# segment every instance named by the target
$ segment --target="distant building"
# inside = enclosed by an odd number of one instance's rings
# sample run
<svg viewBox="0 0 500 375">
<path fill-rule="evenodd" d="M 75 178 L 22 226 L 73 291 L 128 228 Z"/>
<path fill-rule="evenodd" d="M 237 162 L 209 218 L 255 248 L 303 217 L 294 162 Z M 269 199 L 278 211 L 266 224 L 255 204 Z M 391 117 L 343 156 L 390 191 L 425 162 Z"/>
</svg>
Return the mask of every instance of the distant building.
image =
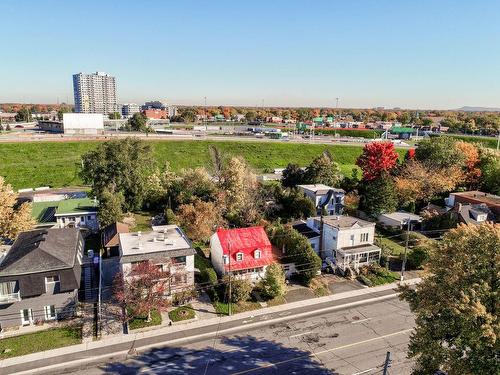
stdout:
<svg viewBox="0 0 500 375">
<path fill-rule="evenodd" d="M 74 316 L 78 301 L 78 290 L 80 286 L 82 260 L 84 248 L 84 241 L 79 230 L 73 229 L 40 229 L 20 233 L 13 245 L 0 259 L 0 331 L 6 328 L 32 325 L 44 322 L 50 322 Z"/>
<path fill-rule="evenodd" d="M 264 276 L 267 266 L 275 262 L 272 247 L 263 227 L 248 227 L 250 228 L 226 229 L 219 228 L 212 236 L 210 240 L 210 248 L 211 258 L 214 268 L 219 276 L 230 274 L 250 279 L 254 281 Z"/>
<path fill-rule="evenodd" d="M 402 211 L 399 212 L 385 213 L 378 216 L 378 222 L 385 226 L 385 227 L 401 229 L 407 229 L 408 225 L 408 221 L 410 221 L 410 230 L 412 230 L 422 222 L 422 217 L 418 215 Z"/>
<path fill-rule="evenodd" d="M 40 130 L 51 133 L 62 133 L 64 132 L 63 123 L 62 121 L 52 120 L 40 120 L 37 125 Z"/>
<path fill-rule="evenodd" d="M 94 113 L 107 114 L 118 111 L 116 92 L 116 82 L 115 77 L 109 75 L 103 72 L 98 72 L 90 74 L 79 73 L 73 75 L 73 82 L 75 109 L 75 113 Z"/>
<path fill-rule="evenodd" d="M 140 106 L 134 103 L 125 103 L 127 104 L 123 104 L 121 108 L 121 113 L 123 117 L 128 118 L 132 117 L 135 113 L 139 113 L 140 111 Z"/>
<path fill-rule="evenodd" d="M 173 106 L 168 106 L 167 111 L 168 109 L 168 117 L 171 118 L 178 115 L 178 111 L 177 107 Z"/>
<path fill-rule="evenodd" d="M 161 101 L 147 101 L 149 102 L 145 102 L 144 105 L 141 106 L 141 110 L 144 111 L 149 109 L 166 110 L 167 110 L 167 106 L 168 107 L 166 103 Z"/>
<path fill-rule="evenodd" d="M 169 118 L 168 113 L 168 111 L 164 109 L 163 110 L 159 109 L 145 109 L 147 110 L 143 110 L 142 112 L 145 117 L 149 119 L 167 119 Z"/>
<path fill-rule="evenodd" d="M 325 204 L 325 210 L 328 215 L 342 214 L 344 203 L 345 192 L 343 189 L 339 189 L 324 185 L 325 184 L 312 184 L 310 185 L 300 185 L 296 186 L 304 193 L 304 195 L 312 201 L 317 210 L 317 215 L 321 214 L 322 209 L 318 206 Z M 331 195 L 329 202 L 325 203 L 325 201 L 329 198 L 329 194 Z"/>
<path fill-rule="evenodd" d="M 495 222 L 496 218 L 495 214 L 489 209 L 487 205 L 483 203 L 479 204 L 467 204 L 457 203 L 454 208 L 450 211 L 457 221 L 467 224 L 473 224 L 478 225 L 483 223 L 487 221 Z"/>
<path fill-rule="evenodd" d="M 96 135 L 102 133 L 104 129 L 104 117 L 102 114 L 86 113 L 63 113 L 63 131 L 65 134 L 86 135 Z"/>
</svg>

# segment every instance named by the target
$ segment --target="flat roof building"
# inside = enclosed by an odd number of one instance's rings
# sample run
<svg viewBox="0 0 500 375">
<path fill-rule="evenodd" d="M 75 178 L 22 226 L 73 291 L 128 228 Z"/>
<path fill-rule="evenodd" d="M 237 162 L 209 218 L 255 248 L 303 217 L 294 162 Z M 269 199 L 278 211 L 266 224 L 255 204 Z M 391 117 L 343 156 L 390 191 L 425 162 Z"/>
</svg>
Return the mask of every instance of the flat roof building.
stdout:
<svg viewBox="0 0 500 375">
<path fill-rule="evenodd" d="M 119 111 L 118 110 L 116 92 L 116 78 L 103 72 L 97 72 L 91 74 L 79 73 L 73 75 L 73 82 L 75 109 L 75 113 L 93 113 L 107 114 Z"/>
</svg>

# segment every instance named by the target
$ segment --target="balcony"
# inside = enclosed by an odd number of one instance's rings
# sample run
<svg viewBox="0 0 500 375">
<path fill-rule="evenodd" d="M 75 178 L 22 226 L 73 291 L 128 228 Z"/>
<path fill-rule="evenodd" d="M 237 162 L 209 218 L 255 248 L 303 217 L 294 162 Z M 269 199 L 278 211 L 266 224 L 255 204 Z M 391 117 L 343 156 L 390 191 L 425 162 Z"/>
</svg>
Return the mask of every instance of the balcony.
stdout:
<svg viewBox="0 0 500 375">
<path fill-rule="evenodd" d="M 16 302 L 21 301 L 20 292 L 16 292 L 18 293 L 2 294 L 0 294 L 0 304 L 7 304 Z"/>
</svg>

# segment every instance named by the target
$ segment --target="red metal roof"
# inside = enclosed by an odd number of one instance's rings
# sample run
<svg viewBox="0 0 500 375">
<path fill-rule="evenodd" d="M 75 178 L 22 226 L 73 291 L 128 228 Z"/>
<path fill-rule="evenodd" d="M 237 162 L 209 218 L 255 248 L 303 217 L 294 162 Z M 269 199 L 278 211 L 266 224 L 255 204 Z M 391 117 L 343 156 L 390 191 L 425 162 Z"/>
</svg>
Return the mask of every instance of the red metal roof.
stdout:
<svg viewBox="0 0 500 375">
<path fill-rule="evenodd" d="M 217 234 L 223 250 L 223 254 L 227 255 L 231 254 L 230 259 L 230 264 L 225 264 L 225 269 L 233 271 L 266 266 L 274 262 L 274 258 L 272 250 L 272 246 L 263 228 L 264 227 L 248 227 L 250 228 L 227 229 L 218 228 Z M 261 258 L 255 258 L 253 254 L 257 249 L 261 251 Z M 237 261 L 236 253 L 243 253 L 243 261 Z"/>
</svg>

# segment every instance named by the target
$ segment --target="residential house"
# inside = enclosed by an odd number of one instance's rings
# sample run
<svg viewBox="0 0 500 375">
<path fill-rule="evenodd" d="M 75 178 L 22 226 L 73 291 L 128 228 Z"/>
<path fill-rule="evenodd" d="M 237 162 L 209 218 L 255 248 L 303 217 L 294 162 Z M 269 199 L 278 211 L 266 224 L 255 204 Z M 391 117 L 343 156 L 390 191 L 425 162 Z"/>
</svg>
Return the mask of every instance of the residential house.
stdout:
<svg viewBox="0 0 500 375">
<path fill-rule="evenodd" d="M 483 204 L 487 206 L 497 218 L 500 218 L 500 196 L 479 191 L 468 191 L 464 192 L 460 192 L 450 193 L 449 197 L 445 199 L 446 206 L 451 207 L 455 207 L 458 203 L 467 204 Z"/>
<path fill-rule="evenodd" d="M 293 227 L 307 237 L 313 248 L 323 260 L 331 260 L 343 274 L 350 270 L 351 271 L 357 272 L 359 268 L 374 263 L 378 263 L 381 255 L 381 250 L 378 246 L 374 245 L 375 231 L 375 223 L 370 222 L 349 216 L 331 215 L 322 217 L 312 217 L 299 223 L 295 223 Z"/>
<path fill-rule="evenodd" d="M 496 218 L 495 214 L 490 210 L 486 204 L 467 204 L 457 203 L 451 211 L 452 214 L 457 221 L 467 224 L 473 224 L 478 225 L 488 221 L 494 222 Z"/>
<path fill-rule="evenodd" d="M 303 192 L 305 196 L 311 200 L 317 209 L 317 213 L 319 216 L 322 212 L 322 205 L 328 215 L 341 215 L 344 207 L 345 191 L 341 189 L 334 188 L 323 184 L 312 184 L 310 185 L 298 185 L 297 187 Z"/>
<path fill-rule="evenodd" d="M 194 286 L 194 256 L 195 252 L 190 241 L 179 227 L 175 225 L 164 225 L 162 226 L 153 226 L 153 230 L 149 232 L 119 233 L 119 250 L 121 270 L 125 278 L 129 274 L 135 264 L 146 261 L 152 262 L 165 271 L 170 271 L 171 276 L 169 281 L 168 296 L 181 291 L 192 289 Z"/>
<path fill-rule="evenodd" d="M 62 229 L 39 229 L 20 233 L 13 245 L 0 260 L 0 329 L 19 326 L 31 325 L 39 322 L 56 320 L 70 317 L 75 314 L 81 277 L 81 269 L 84 246 L 84 241 L 78 229 L 74 228 Z"/>
<path fill-rule="evenodd" d="M 97 216 L 98 207 L 97 206 L 97 201 L 87 198 L 64 199 L 55 201 L 41 201 L 32 203 L 32 214 L 34 218 L 38 223 L 37 227 L 52 228 L 79 228 L 88 229 L 92 231 L 96 231 L 100 228 Z"/>
<path fill-rule="evenodd" d="M 211 260 L 214 268 L 220 277 L 227 274 L 238 275 L 254 281 L 264 276 L 267 266 L 275 261 L 272 246 L 265 232 L 264 227 L 253 227 L 233 229 L 224 229 L 220 228 L 211 236 L 210 245 Z"/>
<path fill-rule="evenodd" d="M 102 231 L 102 245 L 105 250 L 108 257 L 113 256 L 119 256 L 119 233 L 129 233 L 129 225 L 119 222 L 115 222 L 105 227 Z"/>
<path fill-rule="evenodd" d="M 417 227 L 422 223 L 422 217 L 418 215 L 402 211 L 397 212 L 387 213 L 379 215 L 377 219 L 379 223 L 386 227 L 394 229 L 408 229 L 408 221 L 410 226 L 409 229 L 413 230 Z"/>
</svg>

